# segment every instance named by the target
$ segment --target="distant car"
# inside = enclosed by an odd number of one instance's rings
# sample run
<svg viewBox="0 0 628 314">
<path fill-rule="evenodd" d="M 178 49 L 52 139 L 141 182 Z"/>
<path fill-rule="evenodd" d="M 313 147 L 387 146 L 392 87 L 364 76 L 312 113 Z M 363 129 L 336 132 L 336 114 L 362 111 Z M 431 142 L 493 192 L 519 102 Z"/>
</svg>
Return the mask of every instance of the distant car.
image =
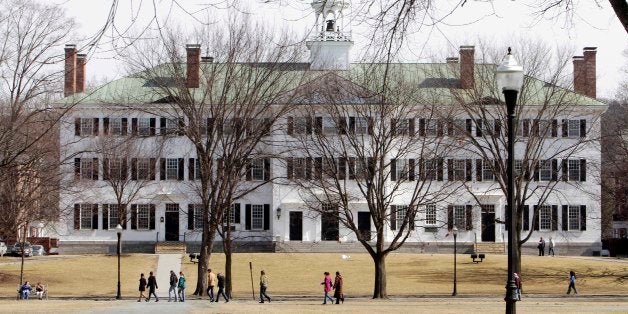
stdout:
<svg viewBox="0 0 628 314">
<path fill-rule="evenodd" d="M 41 245 L 33 245 L 32 248 L 32 256 L 41 256 L 46 254 L 44 247 Z"/>
<path fill-rule="evenodd" d="M 7 254 L 8 252 L 8 248 L 5 243 L 6 242 L 0 242 L 0 256 L 3 256 Z"/>
<path fill-rule="evenodd" d="M 17 242 L 13 245 L 12 250 L 12 255 L 17 256 L 19 256 L 18 257 L 22 255 L 22 244 L 21 242 Z M 30 243 L 25 241 L 24 246 L 24 256 L 28 257 L 32 256 L 32 247 Z"/>
</svg>

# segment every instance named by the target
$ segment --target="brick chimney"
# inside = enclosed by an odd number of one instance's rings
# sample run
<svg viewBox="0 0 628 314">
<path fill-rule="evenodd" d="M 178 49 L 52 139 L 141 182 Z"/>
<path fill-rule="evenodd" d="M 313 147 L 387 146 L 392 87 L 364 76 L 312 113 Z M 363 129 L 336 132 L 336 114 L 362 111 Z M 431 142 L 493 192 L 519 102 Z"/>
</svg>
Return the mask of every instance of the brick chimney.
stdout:
<svg viewBox="0 0 628 314">
<path fill-rule="evenodd" d="M 198 88 L 200 79 L 200 44 L 186 44 L 187 55 L 186 88 Z"/>
<path fill-rule="evenodd" d="M 460 46 L 460 80 L 461 88 L 465 89 L 469 89 L 474 88 L 474 46 Z"/>
<path fill-rule="evenodd" d="M 585 47 L 583 50 L 583 56 L 574 56 L 573 59 L 574 91 L 592 98 L 596 98 L 596 47 Z"/>
<path fill-rule="evenodd" d="M 85 74 L 86 58 L 86 54 L 77 54 L 76 65 L 75 93 L 80 93 L 84 91 L 85 83 Z"/>
<path fill-rule="evenodd" d="M 64 97 L 66 97 L 74 94 L 76 89 L 76 60 L 77 58 L 76 45 L 72 44 L 66 44 L 65 49 L 65 55 L 64 78 Z"/>
</svg>

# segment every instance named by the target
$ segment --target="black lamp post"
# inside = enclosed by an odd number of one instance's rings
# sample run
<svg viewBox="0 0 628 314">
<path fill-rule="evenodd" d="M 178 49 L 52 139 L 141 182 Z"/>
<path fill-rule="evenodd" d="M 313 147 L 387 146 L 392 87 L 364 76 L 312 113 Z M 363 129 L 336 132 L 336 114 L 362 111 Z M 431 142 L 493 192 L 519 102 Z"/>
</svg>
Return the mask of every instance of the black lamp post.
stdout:
<svg viewBox="0 0 628 314">
<path fill-rule="evenodd" d="M 457 294 L 457 240 L 458 228 L 454 225 L 453 229 L 452 229 L 454 240 L 454 272 L 453 287 L 453 291 L 452 296 L 456 296 Z"/>
<path fill-rule="evenodd" d="M 508 49 L 508 54 L 503 58 L 502 62 L 498 67 L 495 73 L 495 79 L 499 88 L 501 89 L 504 95 L 507 108 L 507 121 L 508 137 L 507 148 L 508 152 L 507 173 L 507 202 L 509 214 L 507 223 L 509 224 L 508 239 L 508 271 L 505 300 L 506 302 L 506 313 L 516 313 L 517 289 L 514 279 L 515 265 L 516 258 L 515 245 L 516 216 L 516 212 L 514 186 L 514 164 L 515 156 L 514 152 L 515 132 L 515 111 L 517 96 L 523 84 L 523 69 L 512 56 L 510 47 Z"/>
<path fill-rule="evenodd" d="M 120 270 L 120 266 L 121 246 L 121 237 L 123 228 L 119 223 L 116 227 L 117 239 L 117 280 L 118 278 L 117 285 L 117 292 L 116 299 L 121 299 L 121 289 Z"/>
</svg>

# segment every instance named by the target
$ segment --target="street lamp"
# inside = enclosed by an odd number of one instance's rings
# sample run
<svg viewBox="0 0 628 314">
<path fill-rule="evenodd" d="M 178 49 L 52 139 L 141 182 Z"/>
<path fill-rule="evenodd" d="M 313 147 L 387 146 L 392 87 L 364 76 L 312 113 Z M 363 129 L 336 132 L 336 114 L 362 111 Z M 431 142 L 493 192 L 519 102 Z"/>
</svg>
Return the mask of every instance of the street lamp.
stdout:
<svg viewBox="0 0 628 314">
<path fill-rule="evenodd" d="M 454 274 L 453 287 L 453 291 L 452 296 L 456 296 L 457 294 L 457 264 L 456 260 L 457 256 L 457 240 L 458 228 L 454 225 L 452 230 L 454 239 Z"/>
<path fill-rule="evenodd" d="M 505 300 L 506 302 L 506 313 L 516 313 L 517 289 L 514 279 L 515 261 L 515 248 L 516 216 L 514 185 L 514 161 L 515 157 L 514 152 L 515 124 L 515 108 L 518 94 L 523 84 L 524 75 L 522 66 L 519 65 L 511 53 L 511 48 L 509 47 L 508 52 L 495 72 L 495 79 L 498 86 L 502 91 L 504 95 L 507 108 L 507 121 L 508 137 L 507 148 L 508 152 L 507 173 L 507 207 L 509 220 L 508 245 L 508 271 Z"/>
<path fill-rule="evenodd" d="M 121 292 L 120 271 L 120 265 L 121 245 L 121 238 L 123 227 L 119 224 L 118 224 L 115 229 L 116 229 L 117 237 L 117 267 L 118 265 L 117 272 L 117 276 L 118 280 L 117 285 L 117 292 L 116 299 L 121 299 Z"/>
</svg>

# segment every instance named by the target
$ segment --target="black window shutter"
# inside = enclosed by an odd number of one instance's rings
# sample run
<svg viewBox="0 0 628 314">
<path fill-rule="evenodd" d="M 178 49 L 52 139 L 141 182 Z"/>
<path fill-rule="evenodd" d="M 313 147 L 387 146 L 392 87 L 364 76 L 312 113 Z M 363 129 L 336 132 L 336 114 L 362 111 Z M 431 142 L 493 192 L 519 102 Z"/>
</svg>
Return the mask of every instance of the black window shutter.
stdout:
<svg viewBox="0 0 628 314">
<path fill-rule="evenodd" d="M 586 181 L 586 159 L 581 159 L 580 162 L 580 181 Z"/>
<path fill-rule="evenodd" d="M 156 118 L 150 118 L 149 123 L 149 128 L 150 126 L 149 132 L 150 130 L 150 135 L 153 136 L 156 134 Z"/>
<path fill-rule="evenodd" d="M 452 230 L 453 229 L 454 221 L 453 205 L 448 205 L 447 210 L 447 222 L 448 230 Z"/>
<path fill-rule="evenodd" d="M 75 128 L 75 136 L 80 136 L 81 134 L 81 118 L 75 118 L 74 126 Z"/>
<path fill-rule="evenodd" d="M 568 137 L 568 121 L 567 119 L 563 119 L 562 122 L 562 137 Z"/>
<path fill-rule="evenodd" d="M 92 204 L 92 229 L 97 230 L 98 228 L 98 204 Z"/>
<path fill-rule="evenodd" d="M 213 125 L 214 119 L 212 118 L 206 118 L 206 123 L 205 128 L 203 134 L 205 136 L 209 136 L 209 134 L 213 134 Z"/>
<path fill-rule="evenodd" d="M 466 181 L 471 181 L 472 179 L 472 159 L 467 159 L 466 161 L 466 165 L 465 169 L 466 173 Z"/>
<path fill-rule="evenodd" d="M 586 231 L 586 205 L 581 205 L 580 208 L 580 230 L 582 231 Z"/>
<path fill-rule="evenodd" d="M 473 228 L 472 210 L 473 206 L 471 205 L 466 205 L 466 230 L 472 230 Z"/>
<path fill-rule="evenodd" d="M 160 158 L 160 180 L 165 180 L 166 178 L 166 159 L 164 158 Z"/>
<path fill-rule="evenodd" d="M 137 158 L 132 158 L 131 161 L 131 180 L 137 180 L 137 162 L 138 162 Z"/>
<path fill-rule="evenodd" d="M 416 212 L 416 208 L 414 205 L 413 207 L 409 207 L 409 210 L 407 214 L 408 216 L 409 222 L 409 229 L 411 230 L 415 230 L 415 224 Z"/>
<path fill-rule="evenodd" d="M 338 158 L 338 176 L 339 180 L 345 180 L 346 178 L 346 172 L 347 162 L 346 158 L 342 157 Z"/>
<path fill-rule="evenodd" d="M 409 167 L 408 172 L 409 170 L 409 174 L 408 176 L 410 181 L 414 181 L 415 179 L 415 159 L 409 159 L 408 163 Z"/>
<path fill-rule="evenodd" d="M 562 170 L 562 181 L 568 181 L 568 160 L 563 158 L 561 166 Z"/>
<path fill-rule="evenodd" d="M 184 180 L 184 158 L 179 158 L 178 161 L 178 180 L 180 181 Z"/>
<path fill-rule="evenodd" d="M 552 210 L 551 215 L 551 220 L 552 218 L 551 225 L 551 230 L 554 231 L 558 230 L 558 206 L 556 205 L 552 205 L 551 210 Z"/>
<path fill-rule="evenodd" d="M 453 159 L 448 159 L 447 164 L 448 169 L 448 173 L 447 175 L 448 181 L 453 181 L 454 179 L 454 172 Z"/>
<path fill-rule="evenodd" d="M 315 133 L 318 134 L 322 134 L 323 120 L 323 118 L 321 117 L 316 117 Z"/>
<path fill-rule="evenodd" d="M 150 180 L 155 180 L 156 164 L 156 159 L 154 158 L 150 158 L 149 161 L 150 167 L 149 172 L 150 176 Z"/>
<path fill-rule="evenodd" d="M 126 136 L 128 132 L 128 119 L 126 118 L 121 118 L 121 134 L 122 136 Z"/>
<path fill-rule="evenodd" d="M 539 121 L 538 119 L 534 119 L 532 123 L 532 131 L 531 129 L 532 136 L 537 137 L 539 136 Z"/>
<path fill-rule="evenodd" d="M 236 203 L 233 205 L 234 217 L 234 222 L 235 224 L 239 224 L 241 223 L 240 214 L 240 203 Z"/>
<path fill-rule="evenodd" d="M 287 134 L 289 135 L 293 135 L 294 131 L 294 118 L 290 116 L 291 117 L 287 117 Z"/>
<path fill-rule="evenodd" d="M 270 226 L 270 204 L 264 204 L 264 213 L 263 224 L 264 230 L 269 230 Z"/>
<path fill-rule="evenodd" d="M 166 123 L 166 118 L 162 117 L 160 119 L 160 135 L 165 135 L 167 134 Z"/>
<path fill-rule="evenodd" d="M 413 118 L 409 118 L 408 120 L 409 136 L 411 136 L 411 137 L 415 135 L 415 119 Z"/>
<path fill-rule="evenodd" d="M 551 165 L 552 177 L 551 176 L 552 181 L 558 181 L 558 160 L 556 159 L 552 159 L 551 161 Z"/>
<path fill-rule="evenodd" d="M 92 166 L 93 172 L 92 174 L 93 180 L 98 180 L 99 178 L 99 167 L 98 158 L 93 158 L 93 162 Z"/>
<path fill-rule="evenodd" d="M 195 159 L 193 158 L 189 158 L 188 163 L 188 179 L 189 181 L 193 181 L 195 178 Z"/>
<path fill-rule="evenodd" d="M 271 180 L 271 175 L 270 158 L 264 158 L 264 162 L 263 177 L 264 181 L 268 181 Z"/>
<path fill-rule="evenodd" d="M 476 181 L 481 182 L 482 180 L 482 166 L 483 160 L 481 159 L 476 159 Z"/>
<path fill-rule="evenodd" d="M 109 208 L 108 204 L 102 204 L 102 229 L 104 230 L 108 230 L 109 228 Z"/>
<path fill-rule="evenodd" d="M 309 134 L 307 135 L 312 134 L 312 121 L 311 117 L 306 117 L 306 133 Z"/>
<path fill-rule="evenodd" d="M 109 160 L 108 158 L 104 158 L 103 161 L 103 180 L 109 180 Z"/>
<path fill-rule="evenodd" d="M 504 218 L 504 226 L 506 231 L 508 231 L 510 227 L 510 215 L 509 206 L 507 205 L 505 205 Z"/>
<path fill-rule="evenodd" d="M 252 179 L 252 171 L 251 160 L 249 159 L 247 159 L 245 169 L 246 169 L 245 178 L 246 181 L 251 181 Z"/>
<path fill-rule="evenodd" d="M 337 117 L 338 124 L 339 134 L 346 135 L 347 133 L 347 122 L 345 117 L 339 117 L 338 119 Z"/>
<path fill-rule="evenodd" d="M 535 181 L 539 181 L 539 162 L 541 161 L 536 161 L 536 163 L 534 165 L 534 169 L 533 180 Z"/>
<path fill-rule="evenodd" d="M 76 230 L 80 230 L 80 204 L 74 204 L 74 229 Z"/>
<path fill-rule="evenodd" d="M 188 230 L 193 230 L 194 228 L 194 221 L 195 215 L 194 211 L 195 205 L 193 204 L 188 204 L 187 218 Z"/>
<path fill-rule="evenodd" d="M 557 134 L 558 132 L 558 121 L 555 119 L 553 119 L 551 123 L 551 137 L 553 137 L 554 138 L 558 136 Z"/>
<path fill-rule="evenodd" d="M 391 159 L 390 165 L 391 171 L 390 175 L 391 179 L 391 181 L 396 181 L 396 159 Z"/>
<path fill-rule="evenodd" d="M 293 177 L 293 159 L 292 157 L 288 157 L 287 159 L 286 157 L 286 163 L 287 179 L 292 179 Z"/>
<path fill-rule="evenodd" d="M 131 132 L 132 136 L 137 136 L 138 134 L 138 119 L 136 118 L 132 118 L 131 121 Z"/>
<path fill-rule="evenodd" d="M 534 205 L 533 210 L 534 208 L 534 213 L 533 218 L 534 216 L 533 226 L 533 230 L 538 231 L 539 229 L 540 212 L 539 211 L 538 205 Z"/>
<path fill-rule="evenodd" d="M 482 119 L 478 119 L 476 122 L 476 136 L 479 137 L 483 136 L 482 131 L 482 127 L 483 121 Z M 471 127 L 467 126 L 468 129 L 471 129 L 469 128 Z"/>
<path fill-rule="evenodd" d="M 312 178 L 312 158 L 307 156 L 306 161 L 305 177 L 307 180 L 311 180 Z"/>
<path fill-rule="evenodd" d="M 155 221 L 156 215 L 155 208 L 155 204 L 150 204 L 149 207 L 150 216 L 149 214 L 150 220 L 150 230 L 154 230 L 155 228 Z"/>
<path fill-rule="evenodd" d="M 497 137 L 498 136 L 501 134 L 501 121 L 496 119 L 494 121 L 494 133 Z"/>
<path fill-rule="evenodd" d="M 245 230 L 251 230 L 251 204 L 246 204 L 245 207 Z"/>
<path fill-rule="evenodd" d="M 121 224 L 122 227 L 125 231 L 127 228 L 127 217 L 126 204 L 120 204 L 118 210 L 118 219 Z"/>
<path fill-rule="evenodd" d="M 128 172 L 128 163 L 126 158 L 125 158 L 123 159 L 122 160 L 121 178 L 122 181 L 126 181 L 127 180 Z"/>
<path fill-rule="evenodd" d="M 529 231 L 530 223 L 529 221 L 530 219 L 529 205 L 524 205 L 523 208 L 523 230 L 527 231 L 528 229 Z"/>
<path fill-rule="evenodd" d="M 178 126 L 177 135 L 179 136 L 183 136 L 185 133 L 185 122 L 184 118 L 178 118 Z"/>
<path fill-rule="evenodd" d="M 473 135 L 472 134 L 472 120 L 470 119 L 466 119 L 466 131 L 469 136 Z"/>
<path fill-rule="evenodd" d="M 425 136 L 425 119 L 421 118 L 423 119 L 419 119 L 419 136 Z"/>
<path fill-rule="evenodd" d="M 444 168 L 443 162 L 444 163 L 443 159 L 438 159 L 437 168 L 437 181 L 443 181 L 443 176 L 444 172 L 443 168 Z"/>
<path fill-rule="evenodd" d="M 391 230 L 396 230 L 396 215 L 397 209 L 395 205 L 390 205 L 390 226 Z"/>
<path fill-rule="evenodd" d="M 581 138 L 585 138 L 586 136 L 586 121 L 585 119 L 581 119 L 580 122 L 580 136 Z"/>
<path fill-rule="evenodd" d="M 396 119 L 392 118 L 391 117 L 390 128 L 390 132 L 391 136 L 395 136 L 396 134 Z"/>
<path fill-rule="evenodd" d="M 444 134 L 444 123 L 442 119 L 438 119 L 437 122 L 437 135 L 438 137 L 442 137 Z"/>
<path fill-rule="evenodd" d="M 356 130 L 356 118 L 352 116 L 350 117 L 349 118 L 349 131 L 351 134 L 355 134 Z"/>
<path fill-rule="evenodd" d="M 447 132 L 448 136 L 453 136 L 454 134 L 454 125 L 453 121 L 448 121 L 447 124 Z"/>
<path fill-rule="evenodd" d="M 567 231 L 568 229 L 568 205 L 562 205 L 562 215 L 561 219 L 562 223 L 562 229 L 563 231 Z"/>
<path fill-rule="evenodd" d="M 74 158 L 74 169 L 75 179 L 80 179 L 81 177 L 81 168 L 80 166 L 81 162 L 81 158 Z"/>
<path fill-rule="evenodd" d="M 354 157 L 349 157 L 348 160 L 349 180 L 355 180 L 356 174 L 355 175 L 356 158 Z"/>
<path fill-rule="evenodd" d="M 131 229 L 133 230 L 137 230 L 137 214 L 138 216 L 137 210 L 137 206 L 136 204 L 132 204 L 131 207 Z"/>
<path fill-rule="evenodd" d="M 94 136 L 98 136 L 99 134 L 99 118 L 94 118 L 93 121 L 93 134 Z"/>
<path fill-rule="evenodd" d="M 110 133 L 109 130 L 109 118 L 103 118 L 103 133 L 104 135 L 108 135 Z"/>
<path fill-rule="evenodd" d="M 322 157 L 315 157 L 314 160 L 314 178 L 317 179 L 321 179 L 322 177 L 323 165 L 322 167 L 323 160 L 322 162 Z"/>
<path fill-rule="evenodd" d="M 522 136 L 524 137 L 528 137 L 529 135 L 529 128 L 530 120 L 528 119 L 523 119 L 522 124 L 523 129 L 522 132 Z"/>
</svg>

